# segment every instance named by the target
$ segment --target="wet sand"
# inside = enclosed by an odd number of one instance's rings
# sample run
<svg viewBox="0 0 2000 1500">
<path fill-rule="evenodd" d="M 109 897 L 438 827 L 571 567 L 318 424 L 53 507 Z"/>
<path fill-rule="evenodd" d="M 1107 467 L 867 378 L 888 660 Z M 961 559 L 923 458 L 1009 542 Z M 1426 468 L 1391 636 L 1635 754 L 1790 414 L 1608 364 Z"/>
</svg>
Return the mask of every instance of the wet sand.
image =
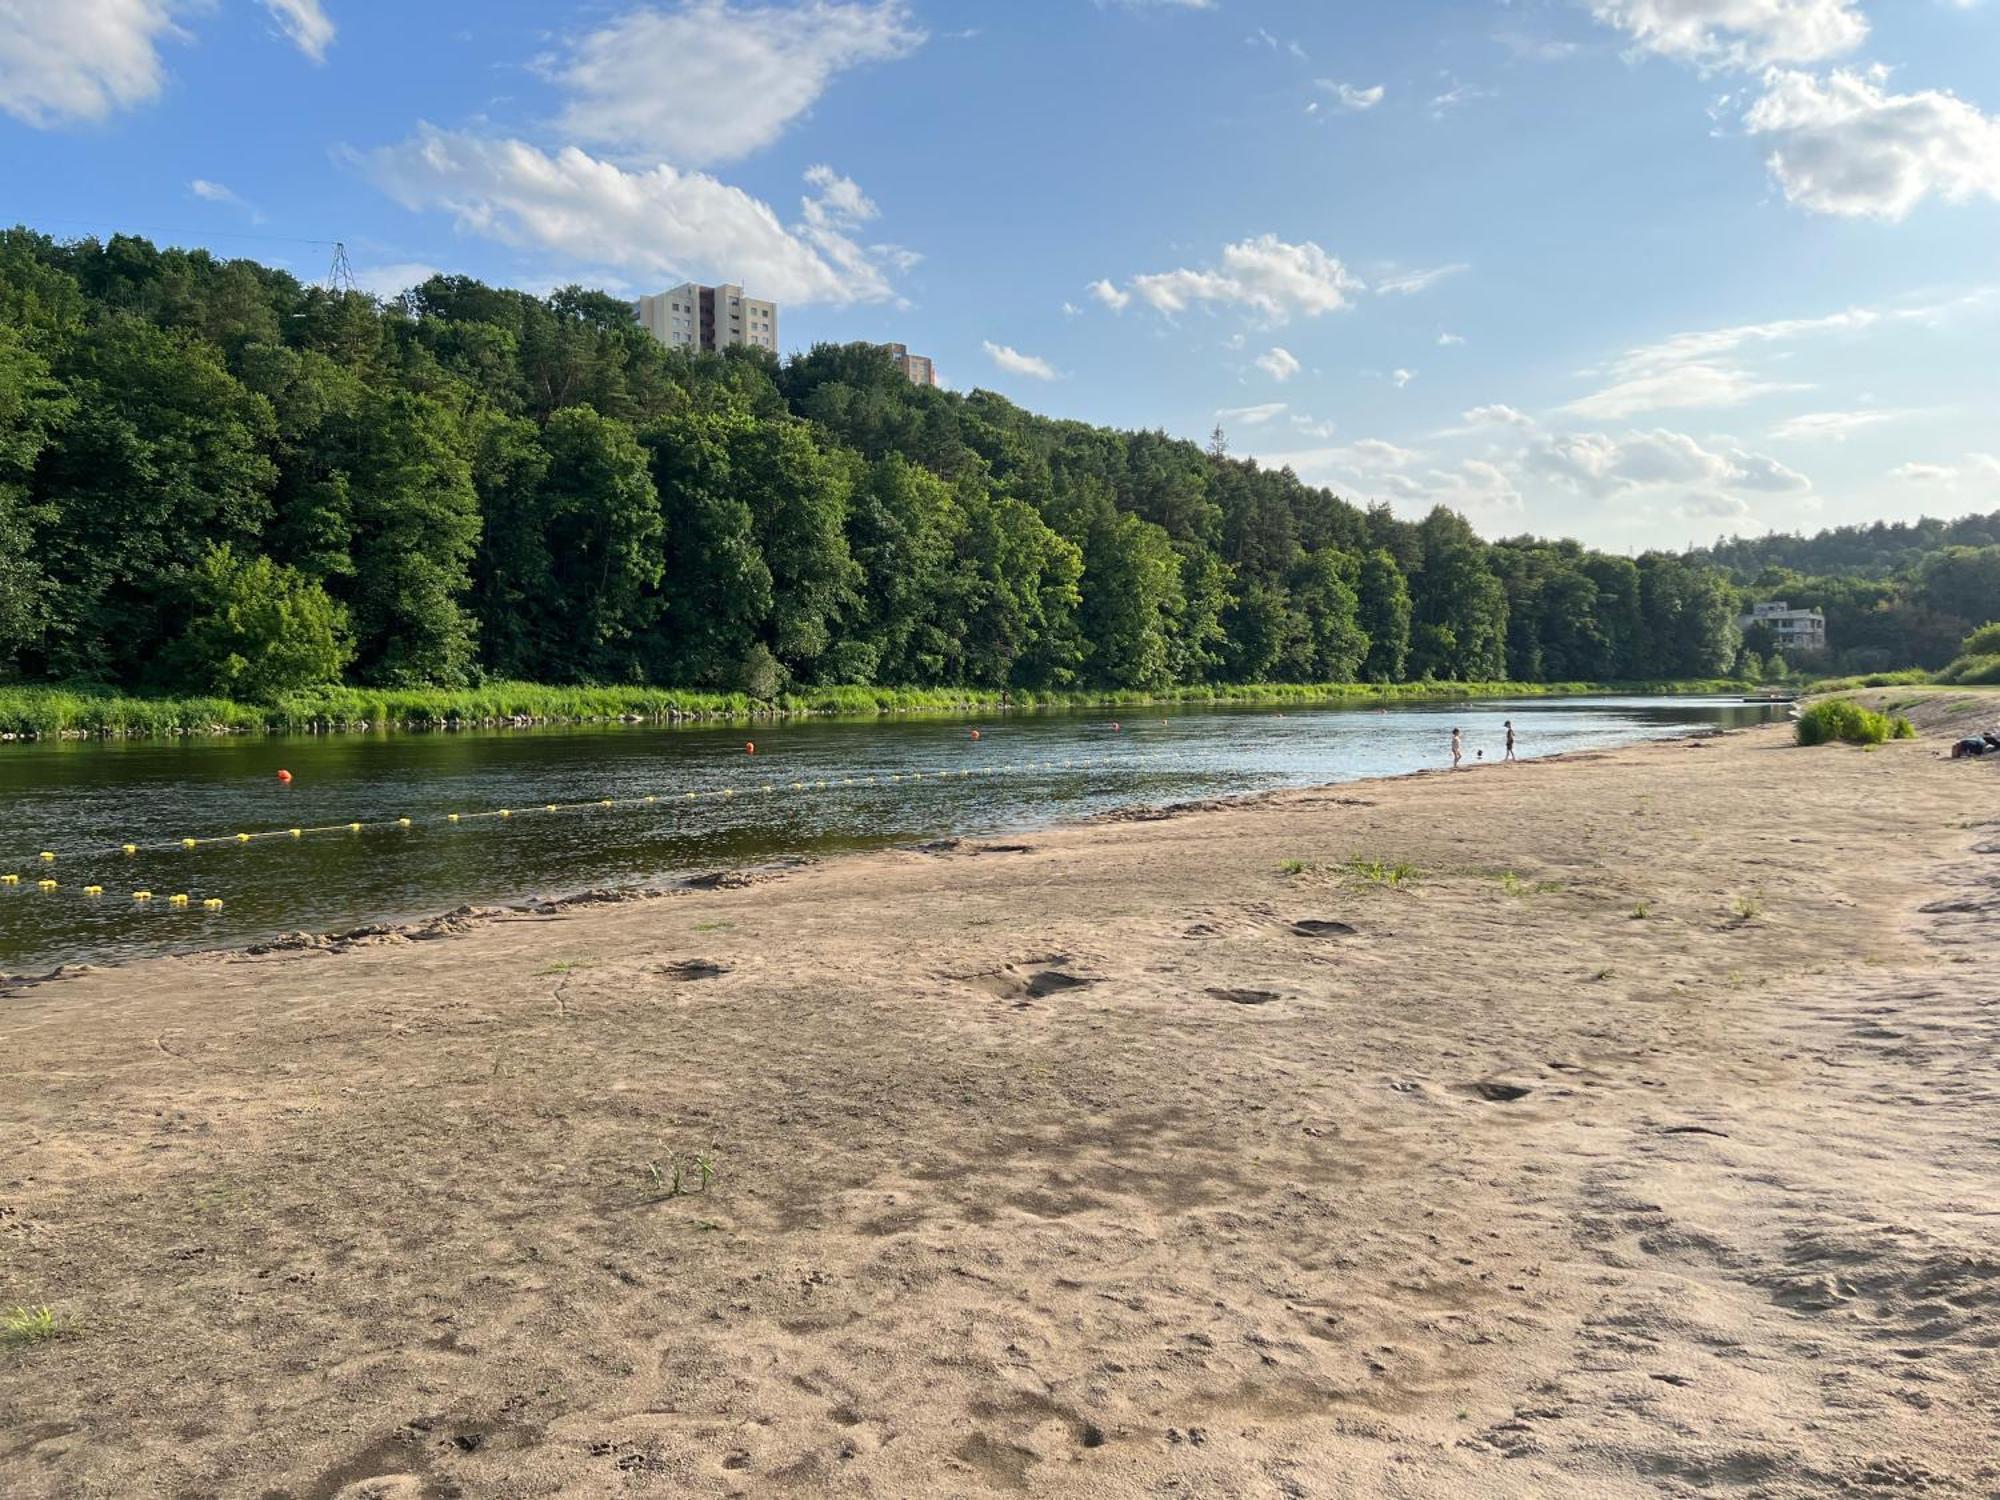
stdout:
<svg viewBox="0 0 2000 1500">
<path fill-rule="evenodd" d="M 13 1499 L 120 1496 L 338 1500 L 641 1496 L 1994 1496 L 2000 1473 L 2000 767 L 1939 759 L 1945 708 L 1917 744 L 1794 750 L 1783 729 L 1317 791 L 998 840 L 845 858 L 740 886 L 444 924 L 337 944 L 148 962 L 16 989 L 0 1000 L 0 1306 L 52 1304 L 67 1335 L 0 1351 L 0 1490 Z"/>
</svg>

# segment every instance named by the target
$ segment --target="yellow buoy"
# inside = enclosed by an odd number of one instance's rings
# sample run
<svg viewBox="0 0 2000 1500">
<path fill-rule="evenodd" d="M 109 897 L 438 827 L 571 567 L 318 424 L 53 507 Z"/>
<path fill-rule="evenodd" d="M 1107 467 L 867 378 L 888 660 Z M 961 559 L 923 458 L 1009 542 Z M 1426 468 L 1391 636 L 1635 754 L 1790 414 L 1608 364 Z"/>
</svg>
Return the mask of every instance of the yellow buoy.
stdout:
<svg viewBox="0 0 2000 1500">
<path fill-rule="evenodd" d="M 236 835 L 236 840 L 240 843 L 246 843 L 250 841 L 251 837 L 248 833 L 240 833 Z"/>
<path fill-rule="evenodd" d="M 44 862 L 53 862 L 56 858 L 55 853 L 47 851 L 42 851 L 39 857 Z"/>
<path fill-rule="evenodd" d="M 295 839 L 302 838 L 303 830 L 299 828 L 288 829 L 289 835 Z"/>
<path fill-rule="evenodd" d="M 498 816 L 502 818 L 510 818 L 512 815 L 511 810 L 502 808 L 498 812 Z"/>
<path fill-rule="evenodd" d="M 218 910 L 222 908 L 224 903 L 220 898 L 207 898 L 202 902 L 203 908 L 211 910 Z"/>
<path fill-rule="evenodd" d="M 183 847 L 191 849 L 197 847 L 199 841 L 196 838 L 188 837 L 181 840 Z"/>
<path fill-rule="evenodd" d="M 153 893 L 148 890 L 142 890 L 133 892 L 133 899 L 136 901 L 145 902 L 153 899 Z"/>
<path fill-rule="evenodd" d="M 601 800 L 600 805 L 607 807 L 614 806 L 614 799 L 606 798 Z"/>
<path fill-rule="evenodd" d="M 460 815 L 456 813 L 452 813 L 447 815 L 448 822 L 456 824 L 460 821 Z"/>
<path fill-rule="evenodd" d="M 190 898 L 184 893 L 178 893 L 170 896 L 169 901 L 171 905 L 180 906 L 184 906 L 188 904 Z"/>
<path fill-rule="evenodd" d="M 362 831 L 363 825 L 358 822 L 353 822 L 348 825 L 349 832 L 358 832 Z"/>
<path fill-rule="evenodd" d="M 20 878 L 19 874 L 6 874 L 0 876 L 0 885 L 14 886 L 19 884 Z"/>
<path fill-rule="evenodd" d="M 53 891 L 58 889 L 58 882 L 52 879 L 45 879 L 39 882 L 39 888 L 44 891 Z"/>
<path fill-rule="evenodd" d="M 653 804 L 658 799 L 650 794 L 643 799 L 646 804 Z"/>
<path fill-rule="evenodd" d="M 138 845 L 129 843 L 122 846 L 125 854 L 129 856 L 134 855 L 138 852 Z"/>
<path fill-rule="evenodd" d="M 412 826 L 412 820 L 407 817 L 402 817 L 397 820 L 398 826 L 406 828 Z"/>
<path fill-rule="evenodd" d="M 89 885 L 84 888 L 84 894 L 88 896 L 100 896 L 103 892 L 103 888 L 98 885 Z"/>
<path fill-rule="evenodd" d="M 554 804 L 547 804 L 545 810 L 550 813 L 554 813 L 558 811 L 558 805 Z"/>
</svg>

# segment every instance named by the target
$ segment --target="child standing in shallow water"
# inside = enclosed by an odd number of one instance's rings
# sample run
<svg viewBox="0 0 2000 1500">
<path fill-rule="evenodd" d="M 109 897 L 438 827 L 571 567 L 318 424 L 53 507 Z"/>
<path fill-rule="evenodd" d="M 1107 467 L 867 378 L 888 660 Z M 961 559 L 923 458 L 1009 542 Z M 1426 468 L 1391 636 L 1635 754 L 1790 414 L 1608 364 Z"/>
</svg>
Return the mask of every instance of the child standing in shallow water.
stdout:
<svg viewBox="0 0 2000 1500">
<path fill-rule="evenodd" d="M 1450 744 L 1452 764 L 1452 769 L 1455 771 L 1461 768 L 1463 749 L 1461 730 L 1455 726 L 1451 733 L 1451 740 Z"/>
<path fill-rule="evenodd" d="M 1505 759 L 1508 763 L 1518 760 L 1515 745 L 1515 729 L 1510 720 L 1506 720 L 1503 726 L 1505 730 Z"/>
</svg>

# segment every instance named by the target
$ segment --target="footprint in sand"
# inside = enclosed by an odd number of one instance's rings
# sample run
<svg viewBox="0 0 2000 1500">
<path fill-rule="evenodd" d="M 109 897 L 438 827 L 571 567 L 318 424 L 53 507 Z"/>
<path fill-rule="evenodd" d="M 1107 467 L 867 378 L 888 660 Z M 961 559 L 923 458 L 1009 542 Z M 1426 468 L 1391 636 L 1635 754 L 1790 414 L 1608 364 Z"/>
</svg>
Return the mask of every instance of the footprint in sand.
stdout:
<svg viewBox="0 0 2000 1500">
<path fill-rule="evenodd" d="M 1008 965 L 998 971 L 975 977 L 972 981 L 974 987 L 996 998 L 1022 1003 L 1089 986 L 1098 981 L 1053 968 L 1030 968 L 1018 965 Z"/>
<path fill-rule="evenodd" d="M 1205 992 L 1211 997 L 1241 1006 L 1263 1006 L 1283 998 L 1278 992 L 1255 989 L 1210 988 Z"/>
<path fill-rule="evenodd" d="M 716 962 L 704 960 L 689 960 L 658 966 L 653 971 L 673 981 L 686 982 L 717 978 L 730 972 L 728 966 Z"/>
<path fill-rule="evenodd" d="M 1328 938 L 1357 936 L 1357 929 L 1346 923 L 1328 919 L 1301 919 L 1290 924 L 1290 931 L 1298 936 L 1312 938 Z"/>
</svg>

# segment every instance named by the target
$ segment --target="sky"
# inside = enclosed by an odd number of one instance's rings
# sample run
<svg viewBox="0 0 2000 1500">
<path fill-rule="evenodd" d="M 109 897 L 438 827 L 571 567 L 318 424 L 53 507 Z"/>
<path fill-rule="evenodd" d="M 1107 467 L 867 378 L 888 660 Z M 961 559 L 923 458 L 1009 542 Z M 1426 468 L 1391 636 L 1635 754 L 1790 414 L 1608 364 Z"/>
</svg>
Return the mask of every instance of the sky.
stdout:
<svg viewBox="0 0 2000 1500">
<path fill-rule="evenodd" d="M 781 344 L 894 340 L 933 357 L 953 389 L 987 388 L 1048 414 L 1205 440 L 1220 425 L 1230 449 L 1410 516 L 1450 504 L 1487 535 L 1571 535 L 1615 551 L 2000 506 L 2000 0 L 696 0 L 623 3 L 487 0 L 0 0 L 0 217 L 62 238 L 127 231 L 326 278 L 338 239 L 362 285 L 387 297 L 439 270 L 542 292 L 575 281 L 634 297 L 687 279 L 736 282 L 779 303 Z"/>
</svg>

